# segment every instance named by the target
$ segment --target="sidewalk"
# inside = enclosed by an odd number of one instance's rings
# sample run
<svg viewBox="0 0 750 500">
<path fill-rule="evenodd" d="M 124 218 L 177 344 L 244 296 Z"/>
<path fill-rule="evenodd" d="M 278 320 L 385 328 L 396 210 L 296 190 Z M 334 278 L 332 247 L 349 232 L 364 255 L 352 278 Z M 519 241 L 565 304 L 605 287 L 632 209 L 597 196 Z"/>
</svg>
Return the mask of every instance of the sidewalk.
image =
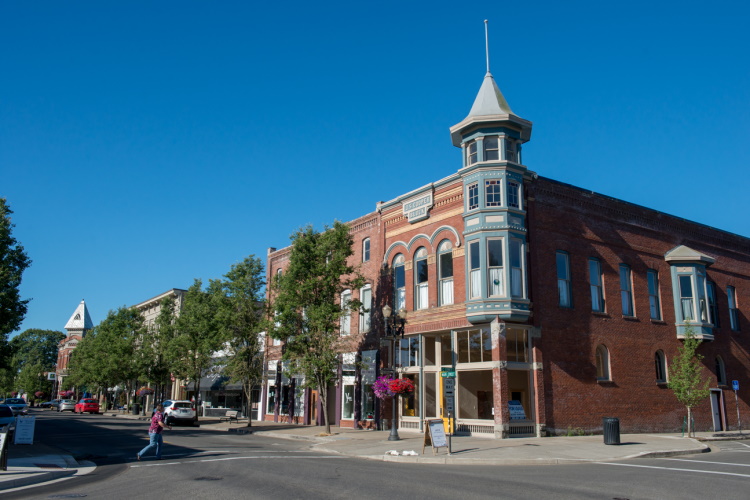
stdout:
<svg viewBox="0 0 750 500">
<path fill-rule="evenodd" d="M 696 439 L 685 438 L 678 434 L 621 434 L 621 445 L 604 445 L 602 435 L 590 436 L 533 438 L 518 438 L 502 440 L 464 436 L 451 437 L 451 454 L 445 446 L 434 451 L 429 445 L 422 452 L 424 437 L 419 433 L 399 430 L 400 441 L 388 441 L 389 431 L 368 431 L 331 427 L 332 435 L 325 437 L 323 427 L 267 422 L 253 422 L 252 427 L 247 427 L 247 421 L 229 423 L 216 418 L 201 418 L 200 429 L 310 441 L 315 450 L 374 460 L 429 464 L 433 463 L 461 465 L 548 465 L 622 460 L 643 457 L 660 457 L 710 452 L 709 441 L 750 439 L 750 433 L 724 433 L 718 438 L 712 433 L 699 433 Z M 8 471 L 0 471 L 0 491 L 27 485 L 46 482 L 77 474 L 80 470 L 93 464 L 79 464 L 73 457 L 41 443 L 30 445 L 14 445 L 9 450 Z M 104 416 L 148 421 L 148 417 L 107 411 Z"/>
</svg>

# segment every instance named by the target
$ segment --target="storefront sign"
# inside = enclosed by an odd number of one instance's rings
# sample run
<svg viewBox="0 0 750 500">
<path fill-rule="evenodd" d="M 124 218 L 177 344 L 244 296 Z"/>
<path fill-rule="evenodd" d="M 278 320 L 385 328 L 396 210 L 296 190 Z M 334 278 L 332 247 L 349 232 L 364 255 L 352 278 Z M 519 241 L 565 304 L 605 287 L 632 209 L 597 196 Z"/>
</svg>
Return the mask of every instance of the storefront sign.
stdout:
<svg viewBox="0 0 750 500">
<path fill-rule="evenodd" d="M 448 447 L 443 421 L 443 419 L 431 419 L 426 421 L 426 422 L 422 454 L 424 454 L 424 450 L 426 446 L 432 446 L 433 450 L 433 455 L 437 453 L 439 447 Z"/>
<path fill-rule="evenodd" d="M 511 420 L 525 420 L 526 418 L 525 412 L 523 407 L 519 401 L 515 400 L 512 400 L 508 402 L 509 411 Z"/>
<path fill-rule="evenodd" d="M 429 218 L 429 211 L 433 205 L 433 196 L 431 192 L 426 194 L 422 194 L 416 197 L 410 199 L 403 202 L 403 213 L 409 222 L 409 223 L 413 223 Z"/>
</svg>

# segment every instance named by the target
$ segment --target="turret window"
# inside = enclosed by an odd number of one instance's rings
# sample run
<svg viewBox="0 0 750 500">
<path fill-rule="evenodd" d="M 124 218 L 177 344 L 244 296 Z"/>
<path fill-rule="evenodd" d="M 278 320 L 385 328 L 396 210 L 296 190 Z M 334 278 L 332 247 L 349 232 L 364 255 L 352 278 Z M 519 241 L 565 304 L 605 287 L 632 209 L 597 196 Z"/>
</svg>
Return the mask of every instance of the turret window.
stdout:
<svg viewBox="0 0 750 500">
<path fill-rule="evenodd" d="M 485 185 L 486 207 L 494 207 L 501 206 L 501 180 L 486 180 Z"/>
<path fill-rule="evenodd" d="M 507 138 L 506 137 L 505 142 L 506 160 L 512 162 L 516 163 L 518 159 L 515 141 Z"/>
<path fill-rule="evenodd" d="M 518 183 L 514 181 L 509 181 L 507 184 L 507 191 L 508 207 L 516 208 L 516 209 L 520 208 L 519 197 L 519 189 L 520 187 Z"/>
<path fill-rule="evenodd" d="M 503 257 L 502 253 L 503 247 L 503 241 L 500 239 L 490 239 L 487 243 L 488 277 L 488 288 L 489 296 L 505 296 L 505 291 L 503 274 Z"/>
<path fill-rule="evenodd" d="M 468 193 L 468 205 L 467 209 L 472 210 L 477 209 L 479 205 L 479 192 L 477 182 L 472 184 L 467 187 Z"/>
<path fill-rule="evenodd" d="M 469 257 L 470 279 L 470 298 L 479 298 L 481 295 L 481 277 L 480 262 L 479 241 L 469 243 Z"/>
<path fill-rule="evenodd" d="M 693 289 L 691 275 L 679 275 L 680 300 L 682 316 L 683 321 L 689 321 L 695 318 L 694 310 Z"/>
<path fill-rule="evenodd" d="M 495 161 L 499 160 L 499 142 L 498 137 L 494 136 L 487 136 L 483 138 L 484 150 L 484 161 Z"/>
<path fill-rule="evenodd" d="M 471 141 L 473 142 L 468 143 L 466 149 L 466 165 L 472 165 L 477 163 L 477 145 L 476 141 Z"/>
<path fill-rule="evenodd" d="M 511 277 L 511 297 L 523 297 L 524 295 L 523 258 L 523 244 L 520 239 L 512 238 L 510 241 L 510 255 Z"/>
</svg>

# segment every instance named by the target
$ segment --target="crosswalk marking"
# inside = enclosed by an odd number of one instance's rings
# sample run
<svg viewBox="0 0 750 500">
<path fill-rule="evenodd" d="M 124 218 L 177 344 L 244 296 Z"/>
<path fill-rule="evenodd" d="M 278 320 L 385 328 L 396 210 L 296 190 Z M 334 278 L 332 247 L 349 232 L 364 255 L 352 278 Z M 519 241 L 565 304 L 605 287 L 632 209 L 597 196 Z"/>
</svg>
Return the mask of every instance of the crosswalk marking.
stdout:
<svg viewBox="0 0 750 500">
<path fill-rule="evenodd" d="M 628 467 L 645 468 L 663 470 L 679 471 L 681 472 L 698 473 L 733 476 L 750 478 L 750 474 L 743 474 L 726 472 L 691 469 L 677 468 L 653 466 L 606 462 L 594 462 L 599 465 L 607 465 Z"/>
</svg>

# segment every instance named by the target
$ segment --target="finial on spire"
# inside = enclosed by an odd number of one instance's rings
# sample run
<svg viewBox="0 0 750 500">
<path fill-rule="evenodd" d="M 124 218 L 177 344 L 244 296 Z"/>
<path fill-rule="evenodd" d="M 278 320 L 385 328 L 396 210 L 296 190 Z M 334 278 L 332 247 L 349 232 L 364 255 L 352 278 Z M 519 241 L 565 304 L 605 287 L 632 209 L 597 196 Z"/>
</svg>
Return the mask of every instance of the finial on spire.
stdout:
<svg viewBox="0 0 750 500">
<path fill-rule="evenodd" d="M 489 51 L 488 36 L 488 20 L 486 19 L 484 20 L 485 28 L 485 33 L 486 55 L 486 61 L 487 73 L 490 73 Z"/>
</svg>

